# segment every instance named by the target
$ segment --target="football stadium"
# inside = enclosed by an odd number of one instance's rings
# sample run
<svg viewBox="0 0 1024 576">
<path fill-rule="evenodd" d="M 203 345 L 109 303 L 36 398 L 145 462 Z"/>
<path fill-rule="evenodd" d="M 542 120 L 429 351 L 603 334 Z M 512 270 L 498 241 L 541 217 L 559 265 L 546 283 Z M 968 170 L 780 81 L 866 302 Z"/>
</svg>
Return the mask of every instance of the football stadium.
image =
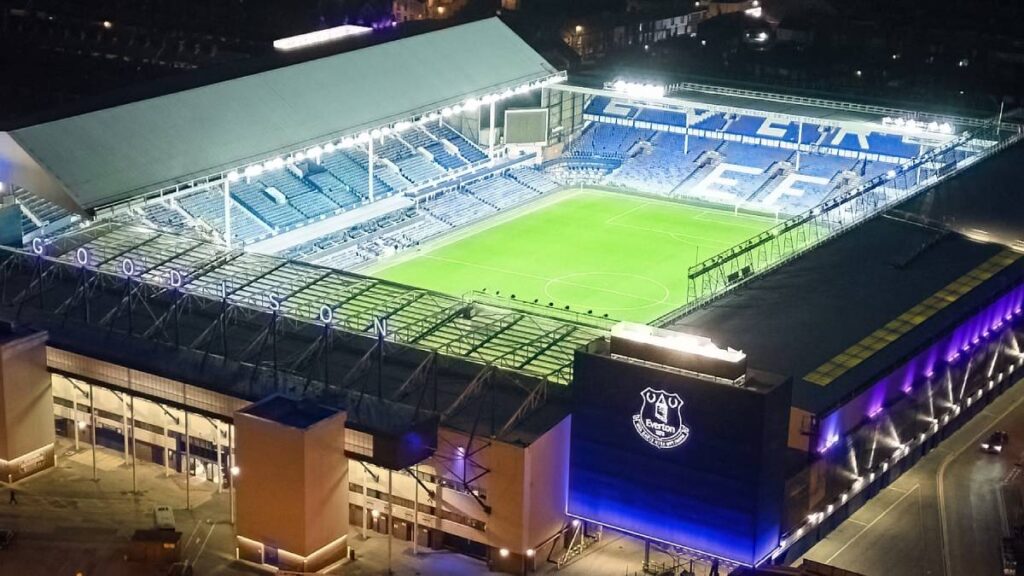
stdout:
<svg viewBox="0 0 1024 576">
<path fill-rule="evenodd" d="M 308 45 L 300 38 L 260 65 L 99 100 L 0 131 L 0 363 L 2 462 L 12 482 L 53 466 L 57 437 L 155 462 L 170 472 L 231 491 L 238 559 L 258 565 L 309 573 L 347 558 L 369 529 L 426 549 L 448 549 L 486 560 L 492 570 L 516 573 L 570 565 L 614 530 L 651 549 L 679 558 L 717 559 L 732 571 L 793 561 L 1019 378 L 1024 297 L 1024 223 L 1007 168 L 1020 164 L 1022 126 L 1001 113 L 981 118 L 640 77 L 612 76 L 600 85 L 575 83 L 494 18 L 395 39 L 356 29 L 346 42 Z M 1006 186 L 977 186 L 980 173 Z"/>
</svg>

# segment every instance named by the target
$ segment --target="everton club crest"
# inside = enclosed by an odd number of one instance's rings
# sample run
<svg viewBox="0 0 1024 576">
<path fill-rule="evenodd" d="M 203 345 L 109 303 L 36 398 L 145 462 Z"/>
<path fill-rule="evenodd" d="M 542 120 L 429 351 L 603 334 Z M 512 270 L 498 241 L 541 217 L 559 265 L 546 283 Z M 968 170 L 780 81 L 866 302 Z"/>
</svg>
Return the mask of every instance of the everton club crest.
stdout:
<svg viewBox="0 0 1024 576">
<path fill-rule="evenodd" d="M 634 427 L 642 438 L 650 444 L 660 449 L 667 449 L 676 447 L 686 441 L 689 435 L 689 428 L 683 424 L 681 410 L 683 402 L 679 395 L 661 390 L 656 390 L 649 387 L 641 392 L 643 402 L 639 412 L 633 415 Z"/>
</svg>

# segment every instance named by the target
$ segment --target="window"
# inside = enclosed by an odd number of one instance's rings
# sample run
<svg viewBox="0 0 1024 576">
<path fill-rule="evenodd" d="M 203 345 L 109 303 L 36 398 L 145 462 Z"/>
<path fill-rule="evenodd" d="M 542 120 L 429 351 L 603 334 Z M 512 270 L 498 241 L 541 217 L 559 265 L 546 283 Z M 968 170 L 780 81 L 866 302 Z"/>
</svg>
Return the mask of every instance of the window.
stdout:
<svg viewBox="0 0 1024 576">
<path fill-rule="evenodd" d="M 345 450 L 352 453 L 361 455 L 372 458 L 374 454 L 373 447 L 373 439 L 372 435 L 352 429 L 346 428 L 345 433 Z"/>
<path fill-rule="evenodd" d="M 468 517 L 459 513 L 445 510 L 441 512 L 443 519 L 467 526 L 480 531 L 485 531 L 486 527 L 486 523 L 482 521 Z"/>
</svg>

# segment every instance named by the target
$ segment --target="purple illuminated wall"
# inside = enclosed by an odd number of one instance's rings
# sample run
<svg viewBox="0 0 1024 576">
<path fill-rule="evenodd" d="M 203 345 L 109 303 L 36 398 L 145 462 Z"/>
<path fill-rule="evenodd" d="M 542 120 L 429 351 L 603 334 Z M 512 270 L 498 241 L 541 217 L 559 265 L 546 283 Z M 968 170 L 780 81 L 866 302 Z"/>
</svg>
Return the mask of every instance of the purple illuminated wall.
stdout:
<svg viewBox="0 0 1024 576">
<path fill-rule="evenodd" d="M 1020 285 L 1010 291 L 962 324 L 950 333 L 917 355 L 901 367 L 880 380 L 844 406 L 821 419 L 817 451 L 823 452 L 832 446 L 843 434 L 861 424 L 865 418 L 881 413 L 884 406 L 912 392 L 914 387 L 920 385 L 947 365 L 954 364 L 978 346 L 986 344 L 1010 323 L 1021 319 L 1024 302 L 1024 285 Z"/>
</svg>

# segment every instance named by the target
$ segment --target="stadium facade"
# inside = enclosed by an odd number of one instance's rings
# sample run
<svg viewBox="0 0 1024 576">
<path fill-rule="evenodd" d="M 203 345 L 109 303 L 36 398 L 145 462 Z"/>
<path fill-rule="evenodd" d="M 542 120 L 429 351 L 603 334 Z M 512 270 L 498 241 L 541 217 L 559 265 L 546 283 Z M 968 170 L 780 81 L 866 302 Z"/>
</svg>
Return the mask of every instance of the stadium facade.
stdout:
<svg viewBox="0 0 1024 576">
<path fill-rule="evenodd" d="M 510 573 L 573 560 L 611 528 L 666 549 L 749 567 L 797 556 L 1018 377 L 1024 278 L 1018 231 L 999 212 L 975 214 L 975 221 L 1001 232 L 983 243 L 950 226 L 926 198 L 965 195 L 955 184 L 1019 151 L 1020 127 L 1008 123 L 687 84 L 660 86 L 615 81 L 601 87 L 573 86 L 499 21 L 492 19 L 375 45 L 0 133 L 0 279 L 4 462 L 12 481 L 52 465 L 54 434 L 116 449 L 237 492 L 236 531 L 240 559 L 292 570 L 319 570 L 360 545 L 348 532 L 375 530 L 428 548 L 453 548 Z M 685 305 L 644 325 L 497 294 L 451 295 L 352 272 L 520 212 L 581 185 L 734 213 L 769 215 L 772 226 L 685 269 Z"/>
</svg>

